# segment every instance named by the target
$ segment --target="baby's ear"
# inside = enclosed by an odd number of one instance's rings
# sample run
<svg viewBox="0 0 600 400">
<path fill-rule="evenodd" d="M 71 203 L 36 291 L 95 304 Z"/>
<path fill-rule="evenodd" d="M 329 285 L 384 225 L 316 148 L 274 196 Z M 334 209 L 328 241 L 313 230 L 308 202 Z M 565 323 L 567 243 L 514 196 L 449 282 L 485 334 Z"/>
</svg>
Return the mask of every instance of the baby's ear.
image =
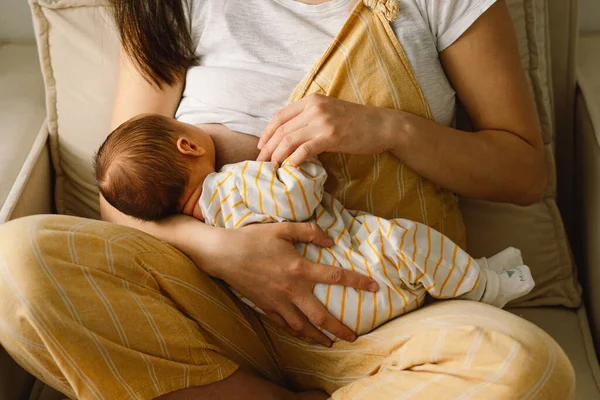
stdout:
<svg viewBox="0 0 600 400">
<path fill-rule="evenodd" d="M 204 148 L 200 146 L 193 141 L 185 137 L 179 137 L 177 141 L 177 148 L 182 154 L 197 157 L 203 156 L 207 152 Z"/>
</svg>

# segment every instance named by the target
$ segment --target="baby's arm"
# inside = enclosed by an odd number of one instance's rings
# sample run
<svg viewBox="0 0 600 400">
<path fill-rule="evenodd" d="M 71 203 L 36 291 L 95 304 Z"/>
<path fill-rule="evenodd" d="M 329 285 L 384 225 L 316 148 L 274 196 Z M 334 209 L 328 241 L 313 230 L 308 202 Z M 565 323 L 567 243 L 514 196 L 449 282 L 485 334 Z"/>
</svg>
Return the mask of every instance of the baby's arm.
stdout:
<svg viewBox="0 0 600 400">
<path fill-rule="evenodd" d="M 273 220 L 305 221 L 311 217 L 322 198 L 327 174 L 318 160 L 313 157 L 296 168 L 285 161 L 280 167 L 277 163 L 252 161 L 242 162 L 235 167 L 234 176 L 241 198 L 248 209 L 255 213 L 273 217 Z"/>
</svg>

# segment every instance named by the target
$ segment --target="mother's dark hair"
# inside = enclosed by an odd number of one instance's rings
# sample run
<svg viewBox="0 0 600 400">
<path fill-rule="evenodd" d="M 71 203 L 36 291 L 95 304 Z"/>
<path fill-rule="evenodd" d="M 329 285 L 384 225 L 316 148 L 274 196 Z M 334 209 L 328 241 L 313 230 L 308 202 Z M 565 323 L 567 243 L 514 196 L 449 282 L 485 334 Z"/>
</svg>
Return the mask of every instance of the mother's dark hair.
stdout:
<svg viewBox="0 0 600 400">
<path fill-rule="evenodd" d="M 188 6 L 188 0 L 111 0 L 123 48 L 136 65 L 146 80 L 160 88 L 165 84 L 170 85 L 174 84 L 189 67 L 196 64 L 197 60 L 190 30 L 189 17 L 185 10 Z"/>
</svg>

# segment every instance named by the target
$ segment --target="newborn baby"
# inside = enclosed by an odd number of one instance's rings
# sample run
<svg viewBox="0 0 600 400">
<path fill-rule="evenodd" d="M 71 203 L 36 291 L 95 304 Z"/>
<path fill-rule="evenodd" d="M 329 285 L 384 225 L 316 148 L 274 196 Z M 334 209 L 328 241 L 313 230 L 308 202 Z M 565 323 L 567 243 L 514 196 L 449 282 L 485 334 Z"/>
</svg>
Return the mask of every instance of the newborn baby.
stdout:
<svg viewBox="0 0 600 400">
<path fill-rule="evenodd" d="M 156 220 L 178 213 L 190 215 L 214 226 L 229 228 L 237 228 L 256 223 L 273 223 L 285 221 L 315 221 L 335 243 L 331 248 L 324 248 L 308 243 L 296 243 L 297 251 L 314 262 L 354 270 L 370 276 L 378 282 L 380 288 L 375 294 L 341 286 L 320 284 L 314 286 L 314 294 L 326 306 L 330 313 L 358 334 L 364 334 L 394 317 L 416 309 L 423 304 L 427 293 L 437 299 L 458 298 L 479 301 L 502 308 L 509 301 L 527 294 L 534 287 L 534 281 L 518 250 L 509 248 L 491 258 L 475 260 L 442 234 L 424 225 L 405 219 L 386 220 L 364 212 L 346 210 L 338 200 L 323 191 L 327 173 L 316 158 L 309 160 L 297 167 L 284 163 L 248 161 L 227 165 L 215 173 L 215 151 L 212 139 L 200 128 L 157 115 L 143 115 L 131 119 L 113 131 L 98 151 L 96 158 L 96 175 L 101 193 L 108 202 L 124 213 L 143 220 Z M 254 304 L 234 291 L 243 301 L 259 311 Z"/>
</svg>

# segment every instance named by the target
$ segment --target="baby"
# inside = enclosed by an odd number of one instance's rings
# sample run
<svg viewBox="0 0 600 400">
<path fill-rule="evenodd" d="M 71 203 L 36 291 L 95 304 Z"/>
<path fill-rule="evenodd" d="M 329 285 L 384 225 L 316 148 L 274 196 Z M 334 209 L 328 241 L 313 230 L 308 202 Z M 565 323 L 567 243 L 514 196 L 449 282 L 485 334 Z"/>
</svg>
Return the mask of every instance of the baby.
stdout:
<svg viewBox="0 0 600 400">
<path fill-rule="evenodd" d="M 298 251 L 313 262 L 354 270 L 370 276 L 378 282 L 380 288 L 375 294 L 341 286 L 320 284 L 314 286 L 314 294 L 333 315 L 358 334 L 365 334 L 388 320 L 417 308 L 423 304 L 427 293 L 437 299 L 458 298 L 479 301 L 502 308 L 509 301 L 527 294 L 534 287 L 534 281 L 518 250 L 509 248 L 491 258 L 475 260 L 442 234 L 424 225 L 405 219 L 386 220 L 364 212 L 346 210 L 338 200 L 323 191 L 327 173 L 316 158 L 309 160 L 297 167 L 284 163 L 248 161 L 227 165 L 215 173 L 215 150 L 211 137 L 199 128 L 157 115 L 148 114 L 130 119 L 111 133 L 96 155 L 96 175 L 101 193 L 108 202 L 124 213 L 143 220 L 156 220 L 178 213 L 190 215 L 214 226 L 229 228 L 239 228 L 250 224 L 289 221 L 315 221 L 335 243 L 330 249 L 307 243 L 296 244 Z M 254 303 L 234 292 L 245 302 L 260 312 Z"/>
</svg>

